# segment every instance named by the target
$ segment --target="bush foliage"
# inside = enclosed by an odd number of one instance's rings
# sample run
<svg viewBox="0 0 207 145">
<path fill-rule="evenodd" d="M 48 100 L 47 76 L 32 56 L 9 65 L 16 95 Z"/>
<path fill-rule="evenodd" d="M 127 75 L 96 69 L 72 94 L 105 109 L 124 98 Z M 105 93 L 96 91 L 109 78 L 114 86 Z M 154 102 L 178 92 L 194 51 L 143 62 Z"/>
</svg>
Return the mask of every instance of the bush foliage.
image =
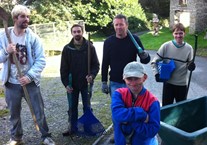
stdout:
<svg viewBox="0 0 207 145">
<path fill-rule="evenodd" d="M 84 20 L 86 27 L 86 31 L 100 31 L 104 33 L 111 32 L 111 26 L 114 16 L 121 13 L 129 17 L 130 27 L 132 32 L 138 31 L 149 28 L 149 25 L 144 11 L 138 1 L 134 0 L 69 0 L 71 1 L 63 0 L 24 0 L 15 0 L 19 3 L 27 2 L 28 6 L 32 9 L 31 19 L 31 23 L 34 24 L 53 22 L 58 22 L 59 24 L 64 26 L 64 21 L 79 20 Z M 0 4 L 6 6 L 10 12 L 13 7 L 13 0 L 5 0 Z M 107 31 L 105 30 L 110 29 Z"/>
</svg>

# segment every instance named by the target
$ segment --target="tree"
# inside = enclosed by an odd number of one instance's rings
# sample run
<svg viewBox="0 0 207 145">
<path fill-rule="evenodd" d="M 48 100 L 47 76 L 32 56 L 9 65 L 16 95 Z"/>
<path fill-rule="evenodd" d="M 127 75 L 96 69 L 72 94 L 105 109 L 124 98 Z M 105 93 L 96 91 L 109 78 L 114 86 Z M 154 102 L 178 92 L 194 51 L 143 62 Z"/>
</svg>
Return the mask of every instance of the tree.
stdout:
<svg viewBox="0 0 207 145">
<path fill-rule="evenodd" d="M 127 16 L 128 17 L 132 17 L 137 18 L 133 20 L 135 21 L 137 20 L 146 22 L 146 17 L 144 12 L 140 5 L 139 5 L 137 0 L 87 0 L 87 2 L 83 0 L 77 0 L 72 7 L 72 12 L 76 17 L 76 19 L 82 19 L 85 21 L 86 25 L 89 29 L 89 31 L 98 30 L 96 29 L 101 30 L 102 28 L 105 33 L 106 29 L 111 28 L 111 24 L 113 19 L 115 15 L 121 13 Z M 139 23 L 138 21 L 137 24 Z M 110 29 L 108 30 L 111 31 Z"/>
<path fill-rule="evenodd" d="M 170 0 L 139 0 L 140 3 L 145 11 L 150 13 L 154 13 L 159 14 L 157 15 L 164 18 L 168 18 L 169 17 L 170 5 Z"/>
<path fill-rule="evenodd" d="M 32 19 L 31 17 L 32 23 L 37 23 L 54 22 L 59 22 L 68 21 L 73 19 L 73 17 L 71 14 L 70 1 L 58 0 L 40 0 L 33 2 L 32 7 L 33 7 L 32 14 Z"/>
<path fill-rule="evenodd" d="M 115 15 L 121 13 L 131 18 L 129 20 L 133 22 L 130 26 L 132 26 L 131 28 L 136 29 L 133 31 L 137 31 L 141 28 L 145 28 L 148 26 L 146 17 L 144 11 L 141 6 L 138 2 L 138 0 L 69 0 L 71 1 L 65 0 L 4 0 L 9 2 L 14 1 L 17 3 L 23 3 L 29 6 L 32 10 L 31 19 L 31 23 L 57 22 L 59 24 L 64 24 L 64 21 L 70 21 L 75 19 L 78 20 L 84 20 L 86 27 L 87 31 L 95 31 L 100 30 L 104 31 L 108 29 L 110 30 L 112 21 Z"/>
</svg>

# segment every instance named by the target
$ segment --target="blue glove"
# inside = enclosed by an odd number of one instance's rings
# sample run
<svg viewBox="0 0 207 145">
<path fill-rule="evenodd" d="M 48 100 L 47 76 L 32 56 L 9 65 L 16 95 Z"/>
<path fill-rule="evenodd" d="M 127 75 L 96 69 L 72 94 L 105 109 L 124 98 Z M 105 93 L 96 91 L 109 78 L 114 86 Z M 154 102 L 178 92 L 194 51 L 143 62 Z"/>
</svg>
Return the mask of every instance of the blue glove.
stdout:
<svg viewBox="0 0 207 145">
<path fill-rule="evenodd" d="M 190 71 L 194 71 L 196 67 L 195 63 L 191 61 L 191 62 L 188 63 L 188 70 Z"/>
<path fill-rule="evenodd" d="M 109 88 L 107 84 L 107 82 L 102 82 L 102 92 L 106 94 L 110 93 L 109 92 Z"/>
</svg>

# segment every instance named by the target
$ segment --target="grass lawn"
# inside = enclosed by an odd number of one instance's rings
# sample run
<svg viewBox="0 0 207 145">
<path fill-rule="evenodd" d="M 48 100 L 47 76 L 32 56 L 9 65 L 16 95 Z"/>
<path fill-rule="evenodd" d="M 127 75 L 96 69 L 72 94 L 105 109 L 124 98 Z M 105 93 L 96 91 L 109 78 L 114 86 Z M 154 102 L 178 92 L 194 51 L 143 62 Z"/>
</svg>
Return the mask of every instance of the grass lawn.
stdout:
<svg viewBox="0 0 207 145">
<path fill-rule="evenodd" d="M 145 48 L 145 49 L 150 50 L 158 50 L 159 48 L 164 42 L 169 41 L 173 39 L 173 37 L 172 33 L 169 28 L 164 28 L 160 30 L 159 35 L 160 36 L 153 36 L 151 31 L 150 31 L 139 36 Z M 207 56 L 207 39 L 204 39 L 205 33 L 206 32 L 204 32 L 197 34 L 198 36 L 198 48 L 197 55 L 202 56 Z M 187 28 L 186 31 L 186 35 L 184 39 L 187 42 L 194 48 L 195 48 L 195 35 L 190 34 L 187 32 L 189 32 Z M 94 42 L 100 41 L 104 41 L 107 37 L 102 34 L 99 34 L 95 33 L 91 35 L 91 40 Z"/>
<path fill-rule="evenodd" d="M 149 32 L 140 36 L 140 38 L 145 48 L 149 50 L 158 50 L 161 45 L 165 42 L 173 39 L 173 36 L 171 31 L 167 28 L 164 28 L 160 30 L 159 36 L 154 36 L 153 37 L 152 32 Z M 198 36 L 198 50 L 197 55 L 203 56 L 207 56 L 207 40 L 205 39 L 204 38 L 205 34 L 204 32 L 202 33 L 197 34 Z M 188 33 L 188 29 L 186 32 L 186 35 L 184 39 L 187 42 L 194 48 L 195 48 L 195 35 L 192 35 Z"/>
</svg>

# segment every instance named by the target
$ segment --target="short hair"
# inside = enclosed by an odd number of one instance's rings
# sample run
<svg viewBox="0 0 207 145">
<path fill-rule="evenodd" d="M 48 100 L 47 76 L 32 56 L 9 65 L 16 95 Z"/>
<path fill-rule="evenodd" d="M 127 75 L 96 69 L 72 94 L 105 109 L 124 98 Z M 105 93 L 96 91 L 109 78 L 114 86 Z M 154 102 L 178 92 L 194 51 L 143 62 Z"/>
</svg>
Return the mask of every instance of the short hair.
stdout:
<svg viewBox="0 0 207 145">
<path fill-rule="evenodd" d="M 116 19 L 124 19 L 126 23 L 127 24 L 128 24 L 128 20 L 126 16 L 122 14 L 119 14 L 115 16 L 113 20 L 114 21 Z"/>
<path fill-rule="evenodd" d="M 172 30 L 174 33 L 175 30 L 179 30 L 185 32 L 185 28 L 183 24 L 182 23 L 178 23 L 174 25 Z"/>
<path fill-rule="evenodd" d="M 15 5 L 11 12 L 12 18 L 16 18 L 21 14 L 26 14 L 30 15 L 30 11 L 26 6 L 20 5 Z"/>
<path fill-rule="evenodd" d="M 82 25 L 78 24 L 74 24 L 71 28 L 71 32 L 72 34 L 72 29 L 75 27 L 80 27 L 82 31 L 83 32 L 84 32 L 83 27 Z"/>
</svg>

